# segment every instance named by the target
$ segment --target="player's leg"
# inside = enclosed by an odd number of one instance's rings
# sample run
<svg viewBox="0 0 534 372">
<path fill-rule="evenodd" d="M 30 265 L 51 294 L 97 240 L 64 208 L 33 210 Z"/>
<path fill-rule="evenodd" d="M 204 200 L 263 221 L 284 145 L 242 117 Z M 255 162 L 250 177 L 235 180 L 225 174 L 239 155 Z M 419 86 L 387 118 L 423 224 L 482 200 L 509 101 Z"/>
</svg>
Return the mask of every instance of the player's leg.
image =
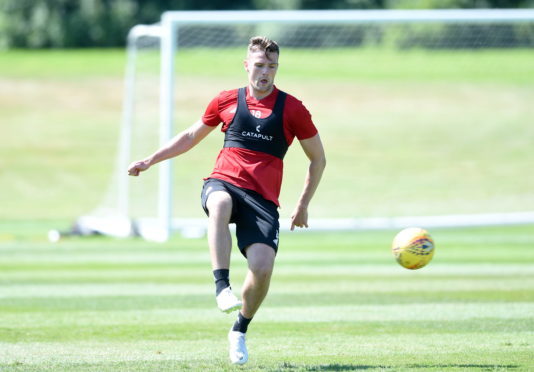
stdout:
<svg viewBox="0 0 534 372">
<path fill-rule="evenodd" d="M 248 270 L 242 291 L 243 307 L 239 313 L 238 318 L 234 324 L 228 335 L 230 346 L 230 358 L 233 364 L 245 364 L 248 360 L 248 352 L 245 341 L 249 323 L 259 308 L 265 297 L 268 291 L 272 274 L 276 252 L 272 247 L 261 243 L 251 244 L 246 250 L 248 264 Z"/>
<path fill-rule="evenodd" d="M 242 290 L 243 307 L 241 313 L 245 318 L 250 319 L 254 316 L 264 299 L 268 291 L 273 270 L 276 253 L 272 247 L 261 243 L 257 243 L 250 246 L 246 249 L 248 264 L 248 270 Z"/>
<path fill-rule="evenodd" d="M 230 344 L 230 358 L 233 364 L 245 364 L 249 358 L 245 340 L 249 324 L 261 305 L 268 292 L 278 245 L 278 233 L 279 229 L 278 214 L 275 205 L 260 198 L 253 200 L 247 197 L 248 208 L 246 213 L 240 215 L 251 214 L 237 224 L 237 231 L 238 245 L 242 253 L 247 257 L 248 265 L 248 270 L 242 290 L 243 306 L 234 325 L 230 331 L 228 336 Z"/>
<path fill-rule="evenodd" d="M 265 199 L 260 195 L 252 191 L 242 190 L 235 193 L 235 200 L 238 205 L 238 212 L 236 218 L 236 234 L 239 248 L 242 254 L 248 259 L 248 270 L 242 290 L 243 308 L 238 314 L 238 318 L 228 335 L 230 346 L 230 358 L 233 364 L 243 364 L 247 362 L 248 356 L 245 339 L 249 324 L 268 292 L 276 254 L 278 246 L 279 216 L 276 204 Z"/>
<path fill-rule="evenodd" d="M 241 308 L 242 304 L 232 292 L 229 279 L 230 256 L 232 243 L 230 231 L 228 226 L 232 215 L 233 203 L 232 198 L 222 185 L 216 181 L 208 180 L 205 184 L 203 191 L 202 198 L 203 205 L 208 215 L 208 242 L 214 278 L 216 286 L 216 299 L 217 305 L 222 312 L 230 312 Z"/>
<path fill-rule="evenodd" d="M 231 234 L 229 228 L 229 224 L 232 212 L 232 198 L 226 191 L 212 191 L 207 198 L 206 206 L 209 213 L 208 220 L 208 243 L 210 251 L 211 262 L 213 270 L 222 269 L 228 269 L 230 264 L 231 244 L 232 246 Z"/>
</svg>

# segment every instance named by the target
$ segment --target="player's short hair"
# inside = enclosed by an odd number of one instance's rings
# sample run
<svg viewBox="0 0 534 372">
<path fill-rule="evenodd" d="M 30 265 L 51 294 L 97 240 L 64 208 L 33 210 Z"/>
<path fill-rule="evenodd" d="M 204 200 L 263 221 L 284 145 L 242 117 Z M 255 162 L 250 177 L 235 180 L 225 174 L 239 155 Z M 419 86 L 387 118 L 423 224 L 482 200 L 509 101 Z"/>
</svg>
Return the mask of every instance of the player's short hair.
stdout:
<svg viewBox="0 0 534 372">
<path fill-rule="evenodd" d="M 270 39 L 264 36 L 256 36 L 249 39 L 248 52 L 250 53 L 258 51 L 264 51 L 268 59 L 270 53 L 275 53 L 279 55 L 280 53 L 279 47 L 276 41 Z"/>
</svg>

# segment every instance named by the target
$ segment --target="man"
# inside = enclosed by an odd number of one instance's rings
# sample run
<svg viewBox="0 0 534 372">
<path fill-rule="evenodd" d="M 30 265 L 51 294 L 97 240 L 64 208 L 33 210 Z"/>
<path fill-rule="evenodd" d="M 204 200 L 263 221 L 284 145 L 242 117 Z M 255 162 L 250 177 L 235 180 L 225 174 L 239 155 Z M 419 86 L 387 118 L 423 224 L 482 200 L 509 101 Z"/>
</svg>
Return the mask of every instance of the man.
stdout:
<svg viewBox="0 0 534 372">
<path fill-rule="evenodd" d="M 326 162 L 322 143 L 308 111 L 296 98 L 277 89 L 274 85 L 274 79 L 278 69 L 279 47 L 275 42 L 264 37 L 253 37 L 250 41 L 244 66 L 248 76 L 248 85 L 244 88 L 222 92 L 210 102 L 202 119 L 172 139 L 168 144 L 146 159 L 132 163 L 127 171 L 130 175 L 137 176 L 154 164 L 179 155 L 189 150 L 197 144 L 222 122 L 222 130 L 225 134 L 224 146 L 218 156 L 213 172 L 205 181 L 202 193 L 202 205 L 208 217 L 208 242 L 216 289 L 216 303 L 223 312 L 239 311 L 238 318 L 228 335 L 231 363 L 244 364 L 249 358 L 244 338 L 249 324 L 267 294 L 278 245 L 279 222 L 278 201 L 282 179 L 283 157 L 296 136 L 310 162 L 302 193 L 291 217 L 291 231 L 296 227 L 308 227 L 308 206 L 321 178 Z M 230 255 L 232 242 L 228 223 L 235 223 L 238 246 L 248 262 L 248 271 L 242 290 L 242 303 L 232 292 L 229 280 Z"/>
</svg>

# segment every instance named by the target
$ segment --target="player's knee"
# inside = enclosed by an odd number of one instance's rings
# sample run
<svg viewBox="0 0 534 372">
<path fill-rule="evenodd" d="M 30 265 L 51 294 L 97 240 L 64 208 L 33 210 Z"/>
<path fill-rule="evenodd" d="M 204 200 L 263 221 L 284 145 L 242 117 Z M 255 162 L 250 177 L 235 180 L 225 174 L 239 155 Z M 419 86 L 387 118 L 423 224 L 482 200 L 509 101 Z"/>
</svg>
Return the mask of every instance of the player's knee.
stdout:
<svg viewBox="0 0 534 372">
<path fill-rule="evenodd" d="M 272 266 L 266 263 L 262 264 L 257 264 L 250 267 L 250 269 L 258 279 L 269 279 L 271 276 L 273 270 Z"/>
<path fill-rule="evenodd" d="M 232 209 L 232 199 L 230 195 L 226 192 L 222 191 L 215 191 L 210 194 L 206 203 L 206 206 L 209 212 L 210 216 L 226 215 L 230 216 Z"/>
<path fill-rule="evenodd" d="M 260 286 L 265 286 L 263 287 L 268 288 L 270 283 L 272 274 L 272 270 L 267 267 L 255 267 L 253 268 L 249 268 L 250 272 L 252 275 L 256 284 Z"/>
<path fill-rule="evenodd" d="M 273 249 L 265 244 L 258 245 L 260 244 L 251 246 L 247 250 L 247 254 L 249 270 L 253 273 L 255 277 L 261 280 L 266 280 L 270 279 L 273 270 L 275 253 Z"/>
</svg>

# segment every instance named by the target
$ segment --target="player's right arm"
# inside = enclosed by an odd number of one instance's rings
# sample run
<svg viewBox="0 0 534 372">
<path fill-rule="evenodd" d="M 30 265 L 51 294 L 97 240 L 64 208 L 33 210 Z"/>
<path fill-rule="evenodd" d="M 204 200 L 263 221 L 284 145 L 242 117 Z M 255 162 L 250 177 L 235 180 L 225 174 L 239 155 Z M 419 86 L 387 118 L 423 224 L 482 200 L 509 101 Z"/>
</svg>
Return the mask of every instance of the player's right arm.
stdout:
<svg viewBox="0 0 534 372">
<path fill-rule="evenodd" d="M 133 162 L 128 168 L 128 174 L 131 176 L 138 176 L 140 172 L 147 170 L 152 166 L 160 162 L 177 156 L 188 151 L 192 148 L 208 135 L 215 127 L 204 124 L 203 120 L 198 120 L 197 122 L 187 129 L 178 134 L 165 145 L 150 156 L 142 160 Z"/>
</svg>

